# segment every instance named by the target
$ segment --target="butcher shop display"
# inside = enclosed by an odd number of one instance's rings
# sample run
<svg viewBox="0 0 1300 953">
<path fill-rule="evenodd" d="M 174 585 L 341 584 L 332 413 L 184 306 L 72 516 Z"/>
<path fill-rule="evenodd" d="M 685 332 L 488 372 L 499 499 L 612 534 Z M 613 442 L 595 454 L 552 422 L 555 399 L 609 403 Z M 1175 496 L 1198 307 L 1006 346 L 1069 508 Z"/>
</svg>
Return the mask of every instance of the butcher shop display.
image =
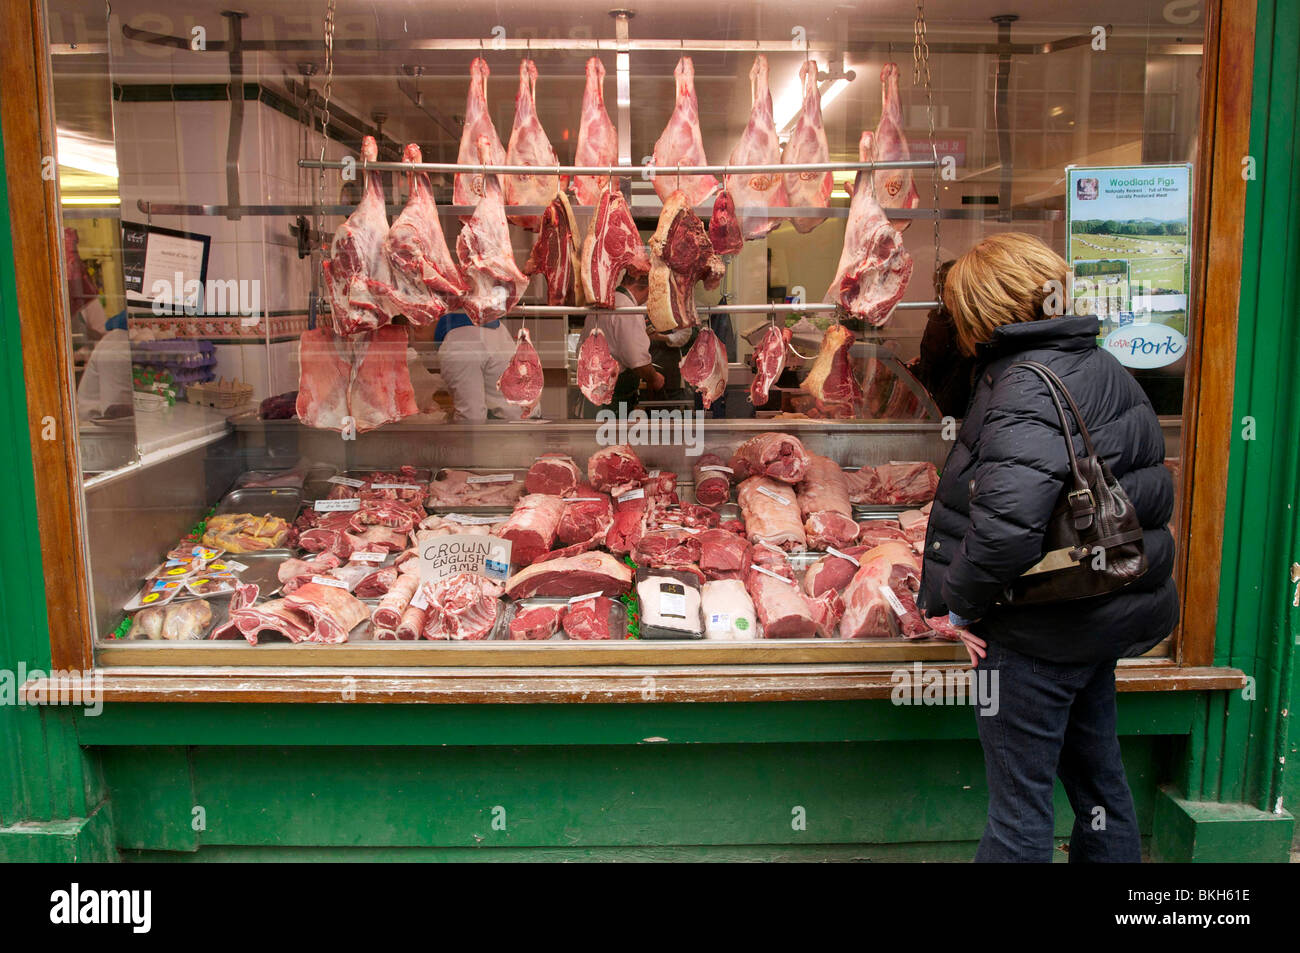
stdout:
<svg viewBox="0 0 1300 953">
<path fill-rule="evenodd" d="M 802 482 L 797 485 L 797 498 L 810 548 L 817 550 L 847 547 L 857 539 L 860 530 L 854 518 L 846 476 L 838 464 L 826 457 L 813 454 Z"/>
<path fill-rule="evenodd" d="M 500 586 L 481 576 L 463 572 L 423 586 L 420 592 L 427 604 L 422 636 L 430 641 L 446 640 L 450 641 L 483 640 L 492 632 L 500 612 L 499 596 L 502 591 Z"/>
<path fill-rule="evenodd" d="M 392 320 L 385 306 L 392 292 L 392 280 L 383 247 L 389 230 L 382 178 L 378 171 L 368 170 L 363 173 L 364 191 L 358 207 L 336 230 L 331 243 L 329 256 L 321 262 L 331 308 L 330 320 L 336 333 L 346 335 L 378 328 Z M 360 155 L 364 163 L 378 160 L 378 146 L 374 136 L 364 136 Z"/>
<path fill-rule="evenodd" d="M 612 623 L 615 619 L 622 623 L 626 621 L 621 604 L 605 596 L 593 596 L 569 603 L 562 620 L 563 631 L 570 639 L 580 641 L 602 641 L 624 637 L 624 632 L 618 631 Z"/>
<path fill-rule="evenodd" d="M 708 230 L 708 236 L 715 252 L 720 255 L 733 255 L 742 249 L 744 241 L 734 199 L 728 191 L 723 190 L 718 193 L 712 208 Z"/>
<path fill-rule="evenodd" d="M 766 330 L 753 352 L 753 359 L 755 371 L 749 393 L 751 403 L 757 408 L 768 404 L 770 388 L 780 376 L 785 367 L 787 351 L 792 334 L 791 329 L 772 324 Z"/>
<path fill-rule="evenodd" d="M 709 409 L 713 403 L 722 396 L 726 388 L 728 368 L 726 347 L 710 328 L 705 327 L 700 330 L 694 343 L 681 362 L 680 369 L 682 380 L 696 390 L 701 396 L 704 409 Z"/>
<path fill-rule="evenodd" d="M 940 477 L 933 463 L 922 462 L 898 462 L 874 467 L 866 466 L 845 473 L 851 502 L 864 505 L 912 505 L 926 503 L 933 499 Z"/>
<path fill-rule="evenodd" d="M 528 279 L 516 266 L 499 180 L 494 173 L 481 174 L 482 191 L 473 214 L 458 235 L 456 245 L 458 259 L 471 289 L 461 297 L 461 304 L 473 323 L 481 325 L 505 316 L 518 302 L 528 284 Z M 491 164 L 491 145 L 487 137 L 481 136 L 478 141 L 478 155 L 482 164 Z"/>
<path fill-rule="evenodd" d="M 837 324 L 830 327 L 825 334 L 818 354 L 803 383 L 803 388 L 815 399 L 818 409 L 833 416 L 854 416 L 856 407 L 862 402 L 863 393 L 850 359 L 850 352 L 855 340 L 854 333 L 841 325 Z"/>
<path fill-rule="evenodd" d="M 206 530 L 202 538 L 203 544 L 234 554 L 249 553 L 280 547 L 289 535 L 290 528 L 284 519 L 268 515 L 259 516 L 245 513 L 213 515 L 207 522 Z"/>
<path fill-rule="evenodd" d="M 641 638 L 663 638 L 668 639 L 699 638 L 703 637 L 701 582 L 691 573 L 659 568 L 641 568 L 636 573 L 636 592 L 641 608 Z"/>
<path fill-rule="evenodd" d="M 541 494 L 529 494 L 520 499 L 509 519 L 494 534 L 512 542 L 511 559 L 514 566 L 525 567 L 551 549 L 556 540 L 560 521 L 565 508 L 562 498 Z"/>
<path fill-rule="evenodd" d="M 723 277 L 725 266 L 713 248 L 706 230 L 691 206 L 688 194 L 676 190 L 665 200 L 656 231 L 649 241 L 650 259 L 648 314 L 650 321 L 658 331 L 666 333 L 681 327 L 691 327 L 698 323 L 694 292 L 695 285 L 702 281 L 707 289 L 716 288 Z"/>
<path fill-rule="evenodd" d="M 298 417 L 307 426 L 344 432 L 363 433 L 418 413 L 406 357 L 407 337 L 404 329 L 390 325 L 351 340 L 337 336 L 324 327 L 306 331 L 301 335 L 299 347 L 300 378 L 297 408 Z"/>
<path fill-rule="evenodd" d="M 577 381 L 579 389 L 585 398 L 597 407 L 608 405 L 613 399 L 615 386 L 621 367 L 613 357 L 606 336 L 600 327 L 592 329 L 579 348 L 577 367 Z"/>
<path fill-rule="evenodd" d="M 499 472 L 446 469 L 439 472 L 428 487 L 428 505 L 444 508 L 469 507 L 492 507 L 513 506 L 523 494 L 525 487 L 517 472 Z"/>
<path fill-rule="evenodd" d="M 881 70 L 882 98 L 882 111 L 873 139 L 872 159 L 878 161 L 905 161 L 911 158 L 903 128 L 901 103 L 898 86 L 899 68 L 896 63 L 886 63 Z M 920 199 L 911 169 L 886 169 L 873 172 L 872 185 L 876 201 L 885 209 L 914 209 L 919 207 Z M 900 233 L 911 224 L 911 218 L 890 219 Z"/>
<path fill-rule="evenodd" d="M 566 305 L 585 305 L 585 295 L 579 273 L 581 249 L 577 223 L 570 205 L 563 192 L 559 192 L 541 217 L 540 233 L 522 270 L 525 276 L 541 274 L 547 290 L 546 303 L 553 306 Z"/>
<path fill-rule="evenodd" d="M 736 578 L 710 580 L 704 584 L 702 590 L 702 608 L 704 623 L 704 635 L 706 639 L 731 640 L 752 639 L 757 637 L 756 615 L 754 605 L 741 579 Z"/>
<path fill-rule="evenodd" d="M 586 62 L 586 84 L 582 103 L 577 146 L 574 157 L 574 165 L 587 167 L 610 166 L 618 164 L 618 133 L 605 108 L 603 87 L 606 70 L 599 57 L 592 56 Z M 572 178 L 571 188 L 578 203 L 585 206 L 595 205 L 608 186 L 618 191 L 619 182 L 616 176 L 611 187 L 609 175 L 577 175 Z"/>
<path fill-rule="evenodd" d="M 579 272 L 585 297 L 592 306 L 611 308 L 615 305 L 615 293 L 626 275 L 643 276 L 650 274 L 651 263 L 625 198 L 612 185 L 600 194 L 581 249 Z"/>
<path fill-rule="evenodd" d="M 829 161 L 829 146 L 822 119 L 821 100 L 817 79 L 818 63 L 810 58 L 799 69 L 804 95 L 799 119 L 786 145 L 782 158 L 786 164 L 806 164 L 825 163 Z M 828 208 L 833 188 L 833 176 L 831 172 L 800 171 L 784 173 L 784 181 L 786 196 L 790 206 L 798 208 Z M 825 214 L 793 216 L 790 220 L 799 233 L 810 232 L 827 218 Z"/>
<path fill-rule="evenodd" d="M 520 62 L 520 78 L 514 122 L 506 153 L 506 164 L 513 165 L 553 168 L 560 163 L 537 116 L 535 96 L 538 71 L 534 60 L 525 59 Z M 504 181 L 505 202 L 511 206 L 548 206 L 559 192 L 559 177 L 554 174 L 507 174 Z M 510 223 L 531 231 L 537 231 L 542 223 L 540 215 L 515 214 L 508 216 Z"/>
<path fill-rule="evenodd" d="M 761 543 L 791 551 L 801 551 L 807 549 L 807 538 L 794 488 L 789 484 L 764 476 L 752 476 L 740 483 L 737 498 L 743 513 L 745 525 L 751 542 Z"/>
<path fill-rule="evenodd" d="M 737 481 L 753 475 L 769 477 L 789 484 L 795 484 L 802 480 L 809 464 L 809 456 L 803 444 L 795 436 L 776 432 L 765 432 L 747 440 L 734 452 L 729 464 Z"/>
<path fill-rule="evenodd" d="M 539 356 L 532 344 L 531 338 L 526 328 L 521 327 L 516 338 L 516 350 L 506 369 L 497 382 L 498 389 L 506 401 L 521 408 L 521 416 L 530 417 L 541 399 L 544 382 L 543 370 Z"/>
<path fill-rule="evenodd" d="M 774 120 L 772 99 L 768 84 L 768 64 L 765 56 L 760 54 L 755 57 L 750 73 L 752 108 L 748 123 L 739 141 L 730 154 L 728 165 L 781 165 L 781 149 Z M 788 205 L 783 175 L 776 172 L 727 174 L 724 187 L 736 204 L 743 239 L 747 241 L 763 238 L 781 222 L 782 218 L 771 214 L 770 210 Z"/>
<path fill-rule="evenodd" d="M 707 453 L 700 456 L 694 465 L 693 472 L 695 483 L 695 496 L 698 503 L 708 506 L 717 506 L 728 501 L 730 497 L 730 489 L 733 470 L 727 466 L 721 457 L 713 453 Z"/>
<path fill-rule="evenodd" d="M 718 185 L 718 180 L 712 174 L 672 174 L 664 170 L 674 166 L 700 166 L 708 164 L 704 149 L 699 123 L 699 107 L 694 84 L 694 66 L 691 57 L 681 56 L 674 71 L 676 83 L 676 98 L 675 107 L 668 123 L 654 146 L 653 161 L 655 167 L 654 188 L 660 199 L 666 202 L 671 194 L 680 190 L 687 205 L 692 207 L 701 204 Z"/>
<path fill-rule="evenodd" d="M 470 64 L 471 80 L 464 113 L 464 119 L 457 162 L 461 165 L 471 167 L 485 164 L 500 165 L 505 164 L 506 153 L 492 121 L 487 101 L 487 80 L 490 74 L 489 66 L 482 57 L 476 57 Z M 485 194 L 485 176 L 478 172 L 457 172 L 454 179 L 453 204 L 464 207 L 474 207 Z M 468 222 L 471 216 L 462 212 L 459 216 L 462 222 Z M 481 151 L 480 140 L 486 143 L 486 152 Z"/>
</svg>

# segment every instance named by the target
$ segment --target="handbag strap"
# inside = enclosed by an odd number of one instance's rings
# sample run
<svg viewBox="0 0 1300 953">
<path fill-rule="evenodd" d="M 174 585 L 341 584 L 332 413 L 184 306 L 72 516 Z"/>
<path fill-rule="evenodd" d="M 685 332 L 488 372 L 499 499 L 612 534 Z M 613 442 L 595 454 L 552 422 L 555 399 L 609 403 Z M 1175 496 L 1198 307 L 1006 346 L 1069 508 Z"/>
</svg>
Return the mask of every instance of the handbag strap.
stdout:
<svg viewBox="0 0 1300 953">
<path fill-rule="evenodd" d="M 1096 501 L 1090 488 L 1080 469 L 1072 439 L 1068 419 L 1061 401 L 1061 392 L 1065 397 L 1078 423 L 1089 457 L 1096 456 L 1091 440 L 1078 409 L 1064 384 L 1055 373 L 1039 362 L 1023 361 L 1011 365 L 1009 369 L 1017 367 L 1027 368 L 1044 382 L 1057 412 L 1067 452 L 1072 481 L 1074 489 L 1068 493 L 1068 500 L 1076 528 L 1083 531 L 1093 524 L 1096 508 Z"/>
<path fill-rule="evenodd" d="M 1081 435 L 1088 456 L 1093 457 L 1097 456 L 1090 434 L 1083 417 L 1069 390 L 1059 376 L 1047 366 L 1038 361 L 1023 361 L 1020 365 L 1032 368 L 1038 371 L 1040 377 L 1045 377 L 1051 381 L 1051 385 L 1063 396 L 1073 415 Z"/>
</svg>

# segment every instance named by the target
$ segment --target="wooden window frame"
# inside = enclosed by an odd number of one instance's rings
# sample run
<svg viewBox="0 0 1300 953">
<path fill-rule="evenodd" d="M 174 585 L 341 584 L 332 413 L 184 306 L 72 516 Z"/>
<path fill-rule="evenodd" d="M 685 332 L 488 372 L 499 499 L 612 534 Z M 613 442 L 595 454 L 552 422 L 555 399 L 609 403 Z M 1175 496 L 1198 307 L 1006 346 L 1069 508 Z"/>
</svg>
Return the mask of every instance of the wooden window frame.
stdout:
<svg viewBox="0 0 1300 953">
<path fill-rule="evenodd" d="M 701 665 L 699 653 L 682 652 L 672 664 L 561 666 L 534 669 L 497 667 L 218 666 L 176 667 L 94 665 L 81 488 L 57 183 L 41 180 L 41 157 L 55 154 L 49 54 L 43 0 L 0 0 L 5 30 L 0 31 L 0 103 L 11 217 L 18 298 L 44 578 L 58 582 L 45 588 L 53 669 L 95 677 L 106 701 L 255 702 L 471 702 L 750 701 L 888 698 L 893 671 L 909 662 L 871 660 L 735 663 L 724 660 Z M 1120 691 L 1171 691 L 1237 688 L 1244 684 L 1242 672 L 1212 666 L 1229 453 L 1246 183 L 1240 173 L 1241 157 L 1248 153 L 1251 93 L 1255 23 L 1253 0 L 1208 0 L 1204 54 L 1200 143 L 1194 215 L 1193 303 L 1183 419 L 1183 475 L 1176 574 L 1184 610 L 1172 658 L 1135 660 L 1120 664 L 1117 680 Z M 52 416 L 58 423 L 55 440 L 42 439 L 43 422 Z"/>
</svg>

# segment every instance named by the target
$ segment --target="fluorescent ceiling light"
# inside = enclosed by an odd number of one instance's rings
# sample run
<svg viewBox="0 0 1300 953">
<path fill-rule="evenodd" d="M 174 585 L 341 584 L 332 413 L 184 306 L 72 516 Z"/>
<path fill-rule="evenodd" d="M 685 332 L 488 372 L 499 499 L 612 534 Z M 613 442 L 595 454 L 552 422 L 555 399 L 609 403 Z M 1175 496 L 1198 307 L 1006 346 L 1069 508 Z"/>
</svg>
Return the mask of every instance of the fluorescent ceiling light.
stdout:
<svg viewBox="0 0 1300 953">
<path fill-rule="evenodd" d="M 114 179 L 118 177 L 115 146 L 111 143 L 85 137 L 78 134 L 59 130 L 56 139 L 59 164 L 71 168 L 103 175 Z"/>
<path fill-rule="evenodd" d="M 120 196 L 115 194 L 106 194 L 104 195 L 63 195 L 60 199 L 61 204 L 65 206 L 107 207 L 120 205 Z"/>
<path fill-rule="evenodd" d="M 802 111 L 802 83 L 796 82 L 795 87 L 796 93 L 793 103 L 789 103 L 788 91 L 782 96 L 782 108 L 775 111 L 775 122 L 779 137 L 786 138 L 793 132 Z M 850 84 L 847 79 L 840 77 L 821 84 L 821 107 L 824 111 Z"/>
</svg>

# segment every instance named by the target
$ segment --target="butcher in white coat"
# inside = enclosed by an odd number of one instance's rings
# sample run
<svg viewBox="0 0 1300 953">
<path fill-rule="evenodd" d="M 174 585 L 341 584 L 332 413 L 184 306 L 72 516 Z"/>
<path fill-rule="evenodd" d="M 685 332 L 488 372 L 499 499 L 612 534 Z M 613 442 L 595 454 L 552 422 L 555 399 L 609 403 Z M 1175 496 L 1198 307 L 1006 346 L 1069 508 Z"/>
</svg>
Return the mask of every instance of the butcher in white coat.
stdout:
<svg viewBox="0 0 1300 953">
<path fill-rule="evenodd" d="M 439 341 L 438 360 L 441 375 L 452 396 L 454 407 L 453 420 L 457 422 L 482 422 L 490 418 L 516 420 L 521 418 L 521 408 L 507 402 L 496 384 L 514 355 L 516 342 L 499 320 L 477 327 L 464 314 L 450 313 L 440 319 L 435 339 Z"/>
</svg>

